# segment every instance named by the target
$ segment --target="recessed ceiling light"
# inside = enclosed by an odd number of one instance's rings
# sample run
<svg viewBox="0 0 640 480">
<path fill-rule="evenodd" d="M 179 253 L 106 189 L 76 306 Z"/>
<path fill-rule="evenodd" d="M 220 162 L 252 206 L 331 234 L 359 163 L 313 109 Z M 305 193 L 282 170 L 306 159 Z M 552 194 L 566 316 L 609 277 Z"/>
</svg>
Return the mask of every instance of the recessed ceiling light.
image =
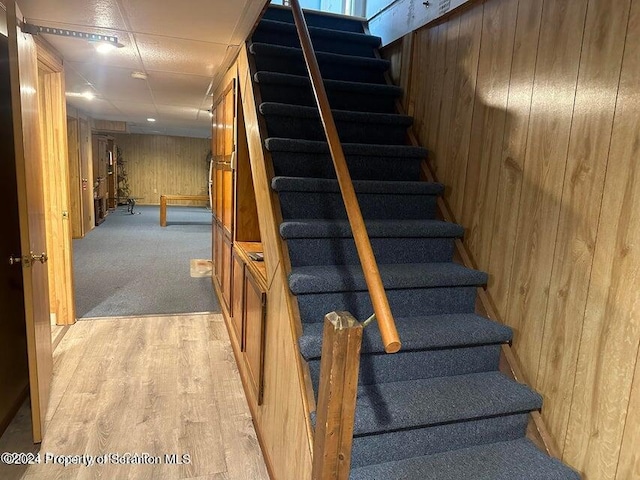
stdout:
<svg viewBox="0 0 640 480">
<path fill-rule="evenodd" d="M 131 73 L 131 77 L 135 79 L 147 80 L 148 76 L 145 72 L 137 71 L 135 71 Z"/>
<path fill-rule="evenodd" d="M 115 44 L 106 42 L 97 42 L 95 47 L 97 52 L 103 54 L 107 54 L 118 48 Z"/>
<path fill-rule="evenodd" d="M 95 98 L 95 94 L 90 91 L 86 91 L 82 93 L 72 92 L 67 92 L 64 94 L 68 97 L 77 98 L 84 98 L 88 100 L 92 100 Z"/>
<path fill-rule="evenodd" d="M 147 118 L 147 121 L 150 122 L 156 122 L 156 119 L 154 118 Z"/>
</svg>

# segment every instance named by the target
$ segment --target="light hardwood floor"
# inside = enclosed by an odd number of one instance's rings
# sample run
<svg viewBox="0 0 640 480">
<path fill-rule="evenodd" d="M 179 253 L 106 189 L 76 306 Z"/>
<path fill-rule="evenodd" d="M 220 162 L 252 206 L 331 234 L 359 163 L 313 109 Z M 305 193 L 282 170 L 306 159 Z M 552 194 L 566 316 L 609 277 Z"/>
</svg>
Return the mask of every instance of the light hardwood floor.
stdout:
<svg viewBox="0 0 640 480">
<path fill-rule="evenodd" d="M 113 464 L 66 467 L 49 463 L 19 468 L 0 465 L 0 478 L 45 479 L 174 479 L 259 480 L 268 478 L 223 320 L 219 313 L 177 316 L 113 318 L 79 322 L 70 328 L 54 352 L 54 376 L 46 432 L 40 450 L 43 462 L 47 453 L 58 455 L 147 454 L 161 459 L 159 465 Z M 0 441 L 1 451 L 29 451 L 24 432 L 11 427 Z M 165 462 L 165 454 L 190 455 L 190 462 L 180 465 Z M 20 412 L 28 419 L 28 412 Z"/>
</svg>

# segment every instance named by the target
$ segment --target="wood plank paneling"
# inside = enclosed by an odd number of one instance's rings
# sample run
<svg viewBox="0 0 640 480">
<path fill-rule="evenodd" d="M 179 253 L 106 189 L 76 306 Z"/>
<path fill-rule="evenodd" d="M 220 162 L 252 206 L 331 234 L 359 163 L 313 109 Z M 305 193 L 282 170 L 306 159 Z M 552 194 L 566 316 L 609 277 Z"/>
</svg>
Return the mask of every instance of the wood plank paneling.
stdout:
<svg viewBox="0 0 640 480">
<path fill-rule="evenodd" d="M 458 41 L 458 52 L 456 77 L 454 83 L 453 107 L 450 130 L 449 150 L 447 154 L 448 162 L 446 178 L 451 179 L 450 186 L 456 178 L 457 189 L 448 188 L 444 195 L 454 212 L 460 211 L 464 200 L 464 181 L 466 177 L 467 163 L 469 153 L 470 137 L 476 94 L 476 86 L 482 29 L 484 3 L 479 3 L 461 15 L 460 24 L 460 37 Z"/>
<path fill-rule="evenodd" d="M 547 313 L 537 385 L 545 394 L 545 414 L 551 431 L 559 444 L 563 444 L 568 420 L 568 412 L 564 407 L 571 398 L 578 348 L 575 338 L 580 338 L 583 324 L 564 320 L 584 317 L 587 294 L 589 287 L 607 163 L 628 19 L 629 0 L 619 0 L 619 8 L 612 9 L 609 0 L 590 0 L 587 14 L 569 148 L 567 168 L 561 201 L 561 208 Z"/>
<path fill-rule="evenodd" d="M 444 73 L 439 116 L 438 127 L 436 135 L 435 150 L 438 156 L 439 170 L 441 179 L 445 184 L 449 171 L 449 152 L 450 128 L 454 103 L 454 85 L 458 70 L 457 64 L 458 56 L 458 41 L 460 30 L 460 17 L 451 20 L 453 21 L 445 23 L 444 36 L 445 45 L 444 50 Z"/>
<path fill-rule="evenodd" d="M 538 367 L 544 322 L 544 318 L 538 320 L 546 309 L 560 205 L 560 199 L 567 156 L 570 127 L 574 102 L 586 6 L 586 0 L 581 0 L 568 3 L 554 0 L 545 2 L 542 17 L 542 23 L 533 91 L 531 120 L 529 125 L 528 142 L 524 168 L 524 180 L 519 207 L 520 211 L 511 279 L 511 292 L 506 319 L 507 323 L 514 328 L 516 352 L 526 372 L 527 378 L 535 386 L 535 372 Z"/>
<path fill-rule="evenodd" d="M 518 0 L 485 0 L 415 32 L 410 52 L 403 43 L 388 46 L 383 56 L 395 55 L 399 84 L 406 85 L 405 103 L 415 118 L 414 130 L 421 143 L 430 150 L 430 162 L 439 180 L 446 182 L 446 198 L 457 219 L 467 228 L 465 241 L 478 267 L 490 273 L 488 292 L 499 319 L 514 328 L 514 350 L 522 366 L 523 376 L 546 398 L 542 414 L 567 463 L 579 469 L 586 480 L 614 479 L 622 480 L 640 477 L 640 386 L 638 360 L 640 353 L 640 295 L 635 287 L 640 277 L 640 256 L 636 245 L 640 222 L 637 206 L 640 200 L 639 134 L 640 62 L 636 49 L 640 41 L 640 0 L 625 0 L 613 3 L 600 0 Z M 447 79 L 448 55 L 456 44 L 460 75 L 454 79 L 452 101 Z"/>
<path fill-rule="evenodd" d="M 491 237 L 491 250 L 489 264 L 489 289 L 499 312 L 504 316 L 510 296 L 510 282 L 515 246 L 514 239 L 517 233 L 519 210 L 516 206 L 520 203 L 525 158 L 528 136 L 536 59 L 541 23 L 543 0 L 519 2 L 508 98 L 506 107 L 509 113 L 506 117 L 502 156 L 503 163 L 500 170 L 494 221 L 492 222 L 502 233 Z"/>
<path fill-rule="evenodd" d="M 500 2 L 496 1 L 485 4 L 482 29 L 482 42 L 478 65 L 471 135 L 465 180 L 459 189 L 465 193 L 461 211 L 454 213 L 462 222 L 466 229 L 467 243 L 477 262 L 486 265 L 490 250 L 490 243 L 484 240 L 491 234 L 497 184 L 499 177 L 500 160 L 506 115 L 506 106 L 513 49 L 517 3 L 510 0 Z"/>
<path fill-rule="evenodd" d="M 188 195 L 208 195 L 208 176 L 209 164 L 207 157 L 210 148 L 209 139 L 147 135 L 127 135 L 115 134 L 115 142 L 122 151 L 130 187 L 131 196 L 136 197 L 138 203 L 157 205 L 161 194 Z M 201 204 L 197 202 L 182 201 L 184 205 Z"/>
<path fill-rule="evenodd" d="M 624 434 L 628 440 L 637 437 L 640 425 L 627 415 L 634 374 L 637 370 L 638 347 L 640 340 L 640 292 L 636 287 L 640 278 L 640 251 L 638 247 L 640 187 L 640 167 L 637 160 L 640 153 L 640 120 L 638 115 L 640 84 L 640 59 L 635 48 L 640 40 L 640 2 L 634 1 L 629 27 L 617 101 L 599 225 L 577 366 L 573 398 L 565 449 L 565 458 L 578 466 L 593 478 L 606 480 L 616 478 L 616 467 Z M 632 457 L 626 453 L 619 467 L 621 472 L 633 470 Z M 638 444 L 625 446 L 626 452 L 631 447 L 637 450 Z M 619 480 L 635 477 L 618 475 Z"/>
</svg>

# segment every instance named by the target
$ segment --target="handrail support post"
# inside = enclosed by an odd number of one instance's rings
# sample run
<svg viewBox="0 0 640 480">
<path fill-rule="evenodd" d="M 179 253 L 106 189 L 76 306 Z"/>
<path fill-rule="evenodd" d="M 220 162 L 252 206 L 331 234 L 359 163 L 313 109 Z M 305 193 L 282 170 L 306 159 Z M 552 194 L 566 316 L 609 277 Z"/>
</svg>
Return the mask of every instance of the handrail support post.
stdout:
<svg viewBox="0 0 640 480">
<path fill-rule="evenodd" d="M 349 476 L 354 424 L 363 327 L 349 312 L 331 312 L 325 316 L 323 334 L 323 339 L 316 423 L 314 438 L 312 480 L 348 480 Z"/>
</svg>

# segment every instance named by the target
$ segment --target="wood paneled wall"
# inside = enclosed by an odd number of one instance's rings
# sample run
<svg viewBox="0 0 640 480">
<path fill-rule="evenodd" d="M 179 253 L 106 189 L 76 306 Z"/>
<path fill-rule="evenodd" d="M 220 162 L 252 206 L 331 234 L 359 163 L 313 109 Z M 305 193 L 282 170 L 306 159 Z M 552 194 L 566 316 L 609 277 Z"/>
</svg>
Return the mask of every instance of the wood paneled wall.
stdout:
<svg viewBox="0 0 640 480">
<path fill-rule="evenodd" d="M 118 134 L 114 135 L 116 145 L 121 148 L 132 196 L 138 198 L 137 202 L 141 204 L 159 204 L 160 194 L 208 195 L 209 162 L 207 156 L 210 150 L 210 143 L 208 139 L 151 135 Z M 183 201 L 178 203 L 203 205 L 201 202 Z"/>
<path fill-rule="evenodd" d="M 626 480 L 640 477 L 640 290 L 637 286 L 640 279 L 640 63 L 640 0 L 480 0 L 440 22 L 426 26 L 385 49 L 384 56 L 394 59 L 395 79 L 406 88 L 404 106 L 415 119 L 414 128 L 421 144 L 430 149 L 430 162 L 440 181 L 446 184 L 446 198 L 457 218 L 466 228 L 465 240 L 479 268 L 490 272 L 489 292 L 502 321 L 515 329 L 514 347 L 529 383 L 544 395 L 543 417 L 561 448 L 565 461 L 582 472 L 585 480 Z"/>
</svg>

